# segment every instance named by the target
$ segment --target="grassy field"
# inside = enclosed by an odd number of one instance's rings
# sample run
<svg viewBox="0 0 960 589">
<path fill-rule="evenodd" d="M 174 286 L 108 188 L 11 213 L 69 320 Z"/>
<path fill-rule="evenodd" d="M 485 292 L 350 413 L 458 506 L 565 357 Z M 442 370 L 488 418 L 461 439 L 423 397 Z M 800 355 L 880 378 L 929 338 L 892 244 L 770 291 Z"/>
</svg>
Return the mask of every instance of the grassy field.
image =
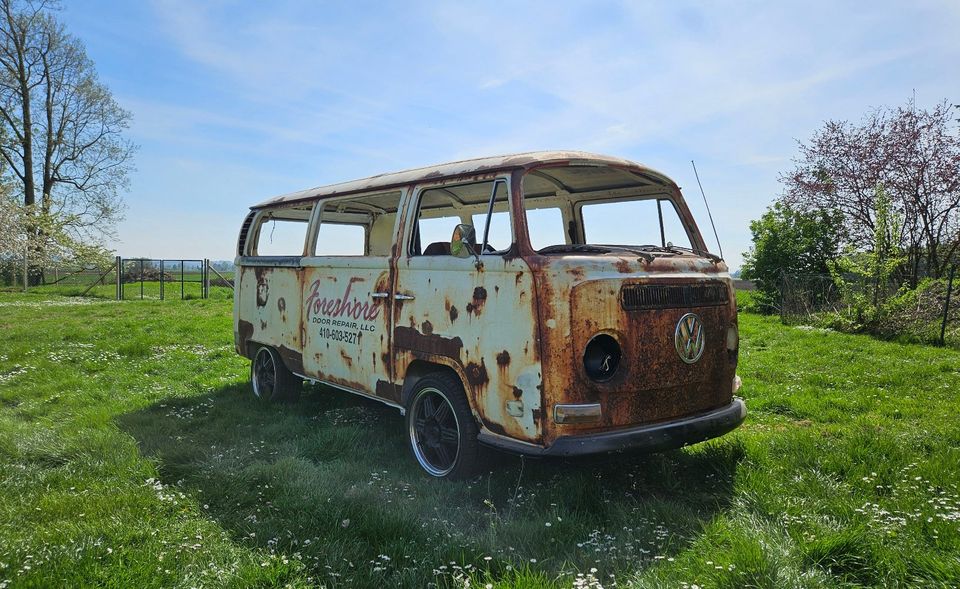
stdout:
<svg viewBox="0 0 960 589">
<path fill-rule="evenodd" d="M 119 302 L 0 293 L 0 586 L 194 587 L 198 586 L 459 587 L 898 587 L 960 585 L 960 351 L 893 343 L 821 330 L 783 327 L 774 318 L 742 313 L 741 375 L 750 413 L 744 426 L 721 440 L 652 456 L 624 455 L 568 461 L 492 456 L 489 472 L 467 483 L 434 482 L 421 474 L 402 443 L 402 418 L 388 407 L 318 387 L 308 388 L 297 406 L 264 406 L 247 391 L 247 363 L 232 351 L 229 299 Z"/>
</svg>

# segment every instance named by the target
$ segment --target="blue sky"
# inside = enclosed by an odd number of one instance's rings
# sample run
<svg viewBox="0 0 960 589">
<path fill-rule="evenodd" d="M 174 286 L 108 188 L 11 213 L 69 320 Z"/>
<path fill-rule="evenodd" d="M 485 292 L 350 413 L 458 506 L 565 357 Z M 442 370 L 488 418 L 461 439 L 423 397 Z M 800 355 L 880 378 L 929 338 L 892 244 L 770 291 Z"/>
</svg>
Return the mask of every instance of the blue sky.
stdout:
<svg viewBox="0 0 960 589">
<path fill-rule="evenodd" d="M 160 0 L 139 2 L 72 0 L 59 15 L 71 32 L 83 40 L 103 80 L 135 118 L 129 136 L 140 146 L 116 250 L 123 256 L 232 259 L 237 230 L 249 205 L 281 193 L 379 173 L 468 157 L 537 149 L 580 149 L 635 159 L 669 174 L 680 184 L 710 245 L 714 242 L 689 160 L 696 160 L 728 260 L 735 269 L 749 245 L 749 225 L 779 192 L 778 174 L 788 170 L 797 145 L 827 119 L 859 119 L 869 108 L 902 104 L 914 94 L 920 107 L 946 99 L 960 103 L 960 3 L 954 0 L 903 2 L 482 2 L 470 3 L 273 1 L 267 2 Z"/>
</svg>

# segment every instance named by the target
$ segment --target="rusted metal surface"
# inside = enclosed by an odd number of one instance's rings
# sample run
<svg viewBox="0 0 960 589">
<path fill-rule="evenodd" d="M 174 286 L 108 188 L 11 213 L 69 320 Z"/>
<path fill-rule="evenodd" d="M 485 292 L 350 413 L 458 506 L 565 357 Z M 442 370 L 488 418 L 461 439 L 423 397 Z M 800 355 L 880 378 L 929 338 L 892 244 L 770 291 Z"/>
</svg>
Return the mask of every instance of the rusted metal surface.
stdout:
<svg viewBox="0 0 960 589">
<path fill-rule="evenodd" d="M 727 349 L 728 329 L 736 327 L 736 308 L 726 264 L 707 256 L 674 252 L 669 255 L 589 254 L 539 255 L 530 248 L 523 201 L 523 176 L 532 172 L 560 183 L 558 170 L 582 163 L 625 171 L 643 178 L 643 190 L 655 190 L 673 200 L 681 220 L 688 228 L 693 249 L 707 249 L 675 184 L 659 173 L 625 160 L 575 152 L 542 152 L 454 163 L 310 190 L 261 203 L 260 208 L 396 187 L 403 188 L 388 256 L 283 258 L 283 263 L 271 267 L 269 259 L 238 257 L 238 285 L 235 302 L 235 342 L 239 353 L 250 354 L 251 344 L 274 346 L 287 367 L 299 374 L 403 407 L 412 381 L 428 370 L 451 370 L 460 380 L 482 431 L 537 447 L 548 447 L 560 436 L 615 430 L 668 421 L 730 404 L 738 349 Z M 415 205 L 420 189 L 461 181 L 490 181 L 494 178 L 509 182 L 514 242 L 505 255 L 483 255 L 479 265 L 473 257 L 415 256 L 407 253 L 417 213 Z M 584 371 L 583 354 L 588 341 L 601 332 L 619 341 L 623 352 L 617 372 L 605 382 L 592 381 Z M 697 314 L 703 331 L 703 354 L 692 364 L 680 358 L 674 341 L 679 319 L 690 312 Z M 554 404 L 601 404 L 602 418 L 598 423 L 558 424 L 552 420 Z M 650 286 L 668 290 L 634 296 L 625 304 L 623 289 L 643 289 Z M 726 300 L 716 297 L 716 288 L 727 289 Z M 613 185 L 610 194 L 622 194 L 624 186 Z M 571 224 L 568 232 L 574 237 L 582 230 Z"/>
<path fill-rule="evenodd" d="M 368 178 L 313 188 L 275 197 L 255 205 L 254 210 L 273 206 L 366 192 L 385 190 L 446 180 L 467 178 L 516 169 L 530 169 L 547 165 L 568 165 L 573 164 L 626 166 L 659 178 L 666 182 L 670 182 L 663 174 L 640 164 L 619 158 L 579 151 L 539 151 L 471 159 L 373 176 Z"/>
</svg>

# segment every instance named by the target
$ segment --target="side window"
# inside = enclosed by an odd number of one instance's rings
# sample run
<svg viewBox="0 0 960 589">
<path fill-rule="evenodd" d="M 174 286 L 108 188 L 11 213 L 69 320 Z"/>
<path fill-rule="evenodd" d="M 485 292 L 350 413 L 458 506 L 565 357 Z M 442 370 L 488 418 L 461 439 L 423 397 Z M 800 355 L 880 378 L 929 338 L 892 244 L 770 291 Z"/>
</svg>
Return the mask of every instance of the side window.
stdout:
<svg viewBox="0 0 960 589">
<path fill-rule="evenodd" d="M 365 248 L 366 240 L 366 229 L 365 225 L 327 222 L 322 222 L 318 230 L 315 256 L 362 256 L 366 254 Z"/>
<path fill-rule="evenodd" d="M 488 245 L 484 253 L 494 253 L 506 251 L 512 243 L 513 236 L 508 197 L 508 187 L 505 181 L 500 180 L 495 183 L 491 181 L 431 188 L 423 191 L 420 196 L 416 223 L 409 247 L 409 255 L 450 255 L 450 241 L 453 231 L 458 224 L 469 224 L 474 227 L 479 249 L 486 234 Z M 492 215 L 488 217 L 491 195 L 496 185 Z"/>
<path fill-rule="evenodd" d="M 257 231 L 257 239 L 253 254 L 260 256 L 303 256 L 309 218 L 311 213 L 312 206 L 306 207 L 291 207 L 267 211 L 260 216 Z"/>
<path fill-rule="evenodd" d="M 314 255 L 321 256 L 389 256 L 393 243 L 393 232 L 401 195 L 399 191 L 366 194 L 335 200 L 321 201 L 315 240 Z"/>
</svg>

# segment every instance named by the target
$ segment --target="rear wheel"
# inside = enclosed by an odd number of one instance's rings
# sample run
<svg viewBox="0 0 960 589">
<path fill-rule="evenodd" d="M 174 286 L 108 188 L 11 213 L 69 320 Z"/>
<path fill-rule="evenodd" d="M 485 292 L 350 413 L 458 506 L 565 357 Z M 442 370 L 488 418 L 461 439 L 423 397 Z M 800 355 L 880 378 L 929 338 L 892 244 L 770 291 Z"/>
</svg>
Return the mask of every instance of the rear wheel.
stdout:
<svg viewBox="0 0 960 589">
<path fill-rule="evenodd" d="M 274 350 L 268 347 L 260 347 L 257 352 L 251 364 L 251 383 L 253 392 L 256 397 L 267 402 L 292 402 L 298 400 L 303 380 L 289 371 Z"/>
<path fill-rule="evenodd" d="M 459 479 L 468 477 L 478 472 L 480 459 L 477 438 L 479 430 L 470 409 L 461 382 L 451 374 L 436 373 L 419 380 L 408 402 L 406 416 L 409 441 L 413 455 L 424 471 L 437 478 Z"/>
</svg>

